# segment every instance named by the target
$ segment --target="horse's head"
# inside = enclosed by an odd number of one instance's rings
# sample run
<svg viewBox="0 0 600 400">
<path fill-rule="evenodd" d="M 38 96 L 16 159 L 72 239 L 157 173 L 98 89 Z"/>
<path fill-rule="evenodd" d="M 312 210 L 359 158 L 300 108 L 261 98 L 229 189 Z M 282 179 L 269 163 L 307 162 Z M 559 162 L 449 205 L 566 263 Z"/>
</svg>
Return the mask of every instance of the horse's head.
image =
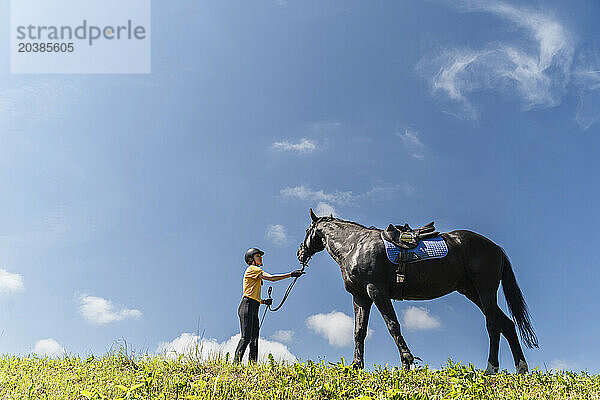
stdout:
<svg viewBox="0 0 600 400">
<path fill-rule="evenodd" d="M 297 256 L 300 262 L 303 263 L 307 262 L 315 253 L 322 251 L 325 247 L 325 239 L 319 228 L 319 222 L 334 217 L 317 217 L 314 213 L 311 207 L 310 212 L 311 220 L 312 220 L 311 224 L 306 230 L 306 235 L 304 240 L 301 244 L 299 249 L 297 252 Z"/>
</svg>

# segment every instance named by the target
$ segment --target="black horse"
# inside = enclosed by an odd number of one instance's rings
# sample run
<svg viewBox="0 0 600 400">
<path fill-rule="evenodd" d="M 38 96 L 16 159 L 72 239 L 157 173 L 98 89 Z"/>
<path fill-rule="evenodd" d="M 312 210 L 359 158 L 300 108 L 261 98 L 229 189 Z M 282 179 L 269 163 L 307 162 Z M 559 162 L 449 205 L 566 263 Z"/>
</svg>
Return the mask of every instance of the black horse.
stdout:
<svg viewBox="0 0 600 400">
<path fill-rule="evenodd" d="M 448 254 L 442 258 L 426 260 L 407 264 L 404 283 L 396 283 L 396 266 L 388 260 L 380 229 L 366 227 L 354 222 L 341 220 L 333 217 L 316 217 L 311 208 L 310 213 L 312 221 L 297 254 L 299 261 L 304 263 L 316 253 L 325 249 L 340 266 L 345 288 L 353 297 L 355 317 L 355 350 L 353 366 L 362 368 L 364 364 L 364 345 L 371 306 L 374 302 L 382 315 L 399 350 L 403 367 L 409 370 L 414 359 L 402 335 L 391 299 L 424 300 L 436 298 L 457 291 L 465 296 L 479 307 L 485 316 L 490 345 L 486 374 L 496 373 L 500 367 L 498 357 L 500 333 L 504 335 L 510 346 L 518 373 L 526 373 L 528 368 L 513 321 L 505 315 L 497 303 L 497 292 L 500 281 L 511 313 L 517 325 L 521 338 L 529 348 L 538 347 L 537 339 L 530 321 L 528 309 L 517 283 L 510 263 L 502 248 L 483 236 L 467 230 L 458 230 L 441 234 L 448 248 Z"/>
</svg>

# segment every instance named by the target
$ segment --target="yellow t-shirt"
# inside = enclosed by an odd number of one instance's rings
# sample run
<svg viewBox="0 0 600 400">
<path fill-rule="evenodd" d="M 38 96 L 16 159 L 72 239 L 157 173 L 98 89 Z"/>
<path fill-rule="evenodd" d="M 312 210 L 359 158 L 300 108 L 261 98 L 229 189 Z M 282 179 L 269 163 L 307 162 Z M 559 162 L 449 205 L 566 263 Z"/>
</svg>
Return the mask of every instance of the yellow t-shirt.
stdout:
<svg viewBox="0 0 600 400">
<path fill-rule="evenodd" d="M 261 301 L 261 290 L 262 280 L 259 275 L 264 271 L 259 267 L 254 265 L 250 265 L 246 270 L 244 275 L 243 282 L 243 296 L 253 299 L 259 302 Z"/>
</svg>

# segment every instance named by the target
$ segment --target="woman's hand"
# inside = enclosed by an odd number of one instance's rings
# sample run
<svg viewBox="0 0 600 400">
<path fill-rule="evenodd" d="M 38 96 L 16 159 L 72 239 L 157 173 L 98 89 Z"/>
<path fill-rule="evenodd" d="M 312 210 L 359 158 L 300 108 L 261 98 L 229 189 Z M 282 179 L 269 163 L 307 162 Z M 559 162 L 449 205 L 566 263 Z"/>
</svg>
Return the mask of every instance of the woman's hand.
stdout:
<svg viewBox="0 0 600 400">
<path fill-rule="evenodd" d="M 296 278 L 300 277 L 301 275 L 305 274 L 305 272 L 301 270 L 296 270 L 290 273 L 290 275 L 291 277 Z"/>
</svg>

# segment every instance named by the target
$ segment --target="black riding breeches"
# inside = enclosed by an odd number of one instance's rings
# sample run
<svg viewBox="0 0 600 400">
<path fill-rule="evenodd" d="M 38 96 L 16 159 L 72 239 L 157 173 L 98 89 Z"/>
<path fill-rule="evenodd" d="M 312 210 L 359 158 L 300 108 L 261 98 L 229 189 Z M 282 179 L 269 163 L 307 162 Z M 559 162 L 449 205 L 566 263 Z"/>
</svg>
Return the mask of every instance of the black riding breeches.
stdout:
<svg viewBox="0 0 600 400">
<path fill-rule="evenodd" d="M 245 297 L 243 297 L 238 309 L 238 313 L 240 320 L 241 334 L 241 338 L 236 349 L 234 361 L 240 362 L 248 345 L 250 346 L 249 355 L 249 360 L 256 362 L 258 354 L 259 322 L 259 315 L 258 317 L 260 303 L 258 301 Z"/>
</svg>

